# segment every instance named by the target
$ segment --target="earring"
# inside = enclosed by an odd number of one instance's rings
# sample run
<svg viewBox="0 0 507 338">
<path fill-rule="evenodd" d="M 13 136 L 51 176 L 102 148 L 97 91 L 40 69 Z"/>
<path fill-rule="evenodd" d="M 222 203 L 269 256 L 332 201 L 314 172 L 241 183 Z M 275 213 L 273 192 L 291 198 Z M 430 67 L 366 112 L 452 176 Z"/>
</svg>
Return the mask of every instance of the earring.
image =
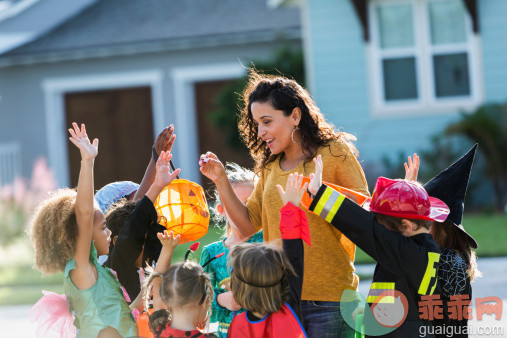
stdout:
<svg viewBox="0 0 507 338">
<path fill-rule="evenodd" d="M 298 144 L 302 143 L 302 139 L 300 142 L 296 142 L 294 139 L 294 132 L 300 129 L 300 128 L 296 126 L 296 129 L 295 127 L 291 134 L 291 138 L 294 143 Z M 304 138 L 303 134 L 302 136 L 301 134 L 302 138 Z"/>
</svg>

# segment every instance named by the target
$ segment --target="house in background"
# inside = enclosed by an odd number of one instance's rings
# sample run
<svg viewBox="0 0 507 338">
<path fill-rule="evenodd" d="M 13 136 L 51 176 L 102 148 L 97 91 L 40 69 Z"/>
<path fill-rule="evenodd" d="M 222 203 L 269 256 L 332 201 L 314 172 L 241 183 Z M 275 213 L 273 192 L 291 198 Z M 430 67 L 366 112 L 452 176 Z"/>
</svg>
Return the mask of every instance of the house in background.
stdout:
<svg viewBox="0 0 507 338">
<path fill-rule="evenodd" d="M 498 0 L 300 0 L 307 79 L 310 90 L 320 108 L 334 124 L 357 136 L 360 158 L 368 174 L 374 172 L 381 158 L 386 155 L 392 157 L 401 151 L 407 155 L 430 146 L 430 136 L 458 118 L 460 111 L 470 111 L 485 102 L 505 102 L 507 98 L 507 1 Z"/>
<path fill-rule="evenodd" d="M 0 2 L 0 54 L 31 41 L 37 37 L 53 28 L 79 11 L 96 0 L 78 0 L 62 2 L 58 0 L 4 0 Z M 15 176 L 20 175 L 22 171 L 21 145 L 17 141 L 13 140 L 10 142 L 4 142 L 0 144 L 0 186 L 12 182 Z"/>
<path fill-rule="evenodd" d="M 3 166 L 14 151 L 21 159 L 22 175 L 27 177 L 35 159 L 41 156 L 47 157 L 60 185 L 76 185 L 79 166 L 79 152 L 69 146 L 67 129 L 73 121 L 86 123 L 90 136 L 100 138 L 100 159 L 96 164 L 96 188 L 115 180 L 129 180 L 140 181 L 151 154 L 151 147 L 156 136 L 167 124 L 175 123 L 177 140 L 173 149 L 175 165 L 182 168 L 182 177 L 199 182 L 201 178 L 197 163 L 199 155 L 204 150 L 218 151 L 225 159 L 246 163 L 249 159 L 248 154 L 229 153 L 220 129 L 210 124 L 207 115 L 213 108 L 213 96 L 231 80 L 242 76 L 252 60 L 269 58 L 276 47 L 288 41 L 301 46 L 300 12 L 298 7 L 276 7 L 266 0 L 237 1 L 233 0 L 200 1 L 196 0 L 174 1 L 146 0 L 141 1 L 97 0 L 48 32 L 23 45 L 0 54 L 0 156 L 2 145 L 9 147 L 0 160 Z M 15 169 L 0 166 L 0 172 L 8 172 Z"/>
</svg>

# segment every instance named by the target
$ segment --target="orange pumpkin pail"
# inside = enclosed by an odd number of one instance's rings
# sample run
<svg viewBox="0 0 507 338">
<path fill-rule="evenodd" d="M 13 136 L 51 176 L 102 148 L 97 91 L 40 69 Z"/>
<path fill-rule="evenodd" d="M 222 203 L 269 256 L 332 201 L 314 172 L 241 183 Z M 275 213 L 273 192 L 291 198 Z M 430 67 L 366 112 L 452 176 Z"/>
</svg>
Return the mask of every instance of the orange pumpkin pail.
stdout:
<svg viewBox="0 0 507 338">
<path fill-rule="evenodd" d="M 168 231 L 173 231 L 175 235 L 180 235 L 180 244 L 183 243 L 197 240 L 206 234 L 208 230 L 210 216 L 207 202 L 205 197 L 203 188 L 199 185 L 193 182 L 183 179 L 176 179 L 163 189 L 155 202 L 155 208 L 159 217 L 159 223 L 167 228 Z"/>
</svg>

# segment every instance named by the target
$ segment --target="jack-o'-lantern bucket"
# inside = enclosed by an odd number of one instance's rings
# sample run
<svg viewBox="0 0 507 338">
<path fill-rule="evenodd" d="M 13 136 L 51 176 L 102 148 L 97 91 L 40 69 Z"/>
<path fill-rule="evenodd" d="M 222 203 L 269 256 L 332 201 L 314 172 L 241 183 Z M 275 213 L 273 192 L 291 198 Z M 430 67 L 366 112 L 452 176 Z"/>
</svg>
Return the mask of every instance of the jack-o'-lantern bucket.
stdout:
<svg viewBox="0 0 507 338">
<path fill-rule="evenodd" d="M 210 216 L 207 202 L 205 197 L 203 188 L 199 185 L 193 182 L 183 179 L 176 179 L 163 189 L 155 202 L 155 208 L 159 217 L 159 223 L 167 228 L 167 231 L 173 231 L 175 235 L 180 235 L 180 244 L 183 243 L 197 240 L 206 234 L 208 230 L 209 220 Z"/>
</svg>

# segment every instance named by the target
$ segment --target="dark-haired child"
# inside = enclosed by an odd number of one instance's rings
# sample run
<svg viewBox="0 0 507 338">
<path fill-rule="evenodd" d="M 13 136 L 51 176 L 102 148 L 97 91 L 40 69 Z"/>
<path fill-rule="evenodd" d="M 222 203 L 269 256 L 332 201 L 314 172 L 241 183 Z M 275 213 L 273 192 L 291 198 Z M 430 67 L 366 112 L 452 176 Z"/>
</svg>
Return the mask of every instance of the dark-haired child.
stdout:
<svg viewBox="0 0 507 338">
<path fill-rule="evenodd" d="M 172 156 L 169 152 L 162 152 L 156 163 L 156 176 L 154 181 L 147 193 L 137 204 L 132 212 L 128 214 L 123 226 L 116 236 L 112 238 L 112 248 L 107 261 L 103 264 L 117 272 L 119 281 L 125 288 L 131 299 L 135 299 L 141 290 L 141 287 L 137 271 L 142 265 L 143 254 L 146 236 L 149 231 L 156 232 L 164 229 L 157 222 L 157 213 L 154 207 L 154 204 L 159 194 L 179 173 L 180 169 L 175 170 L 173 173 L 169 174 L 170 168 L 170 160 Z M 128 210 L 123 209 L 133 208 L 131 203 L 124 206 L 113 210 L 108 216 L 109 220 L 115 220 L 114 225 L 118 226 L 122 221 L 119 214 L 127 215 Z"/>
<path fill-rule="evenodd" d="M 444 310 L 442 319 L 436 319 L 433 323 L 436 332 L 444 332 L 440 335 L 436 333 L 436 337 L 445 337 L 452 326 L 453 337 L 468 337 L 468 323 L 466 312 L 462 319 L 451 319 L 447 304 L 453 296 L 461 296 L 464 302 L 472 300 L 472 291 L 471 282 L 481 274 L 477 268 L 475 250 L 478 246 L 474 238 L 466 232 L 462 224 L 465 196 L 477 146 L 475 144 L 465 155 L 425 184 L 424 187 L 430 196 L 438 198 L 447 204 L 450 209 L 450 214 L 444 222 L 435 222 L 431 229 L 430 233 L 441 248 L 438 275 L 438 280 L 440 287 L 440 294 Z M 410 168 L 417 173 L 418 165 L 412 165 L 410 157 L 407 172 Z M 418 175 L 410 178 L 416 180 Z M 418 156 L 414 153 L 414 159 Z"/>
<path fill-rule="evenodd" d="M 336 191 L 322 184 L 322 158 L 316 157 L 316 173 L 311 175 L 309 191 L 314 197 L 310 207 L 311 211 L 328 221 L 364 251 L 377 261 L 372 284 L 367 300 L 369 304 L 377 304 L 386 293 L 391 296 L 394 304 L 396 292 L 403 294 L 407 300 L 407 304 L 403 307 L 406 312 L 406 319 L 398 323 L 399 327 L 391 332 L 386 332 L 385 336 L 400 337 L 415 337 L 419 335 L 419 328 L 424 325 L 431 326 L 431 322 L 421 320 L 419 314 L 419 302 L 422 296 L 434 294 L 437 283 L 437 272 L 441 250 L 429 233 L 432 221 L 444 221 L 450 209 L 442 202 L 429 197 L 426 191 L 419 184 L 403 180 L 391 180 L 382 177 L 378 179 L 369 207 L 370 213 Z M 368 315 L 372 313 L 365 310 L 365 325 Z"/>
</svg>

